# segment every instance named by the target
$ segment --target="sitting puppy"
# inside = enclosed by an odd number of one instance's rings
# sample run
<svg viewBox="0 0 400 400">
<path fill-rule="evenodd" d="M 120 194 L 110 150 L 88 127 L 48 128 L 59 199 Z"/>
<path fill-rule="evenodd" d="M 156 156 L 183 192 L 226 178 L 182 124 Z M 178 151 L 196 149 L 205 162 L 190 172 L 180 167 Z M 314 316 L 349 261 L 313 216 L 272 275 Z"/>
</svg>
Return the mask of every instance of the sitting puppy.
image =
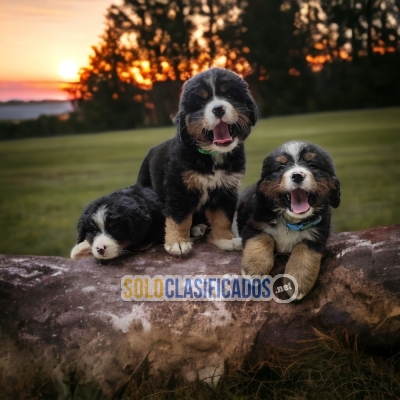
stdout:
<svg viewBox="0 0 400 400">
<path fill-rule="evenodd" d="M 261 178 L 257 184 L 245 190 L 241 197 L 238 207 L 238 228 L 243 241 L 242 273 L 250 275 L 268 275 L 274 264 L 274 252 L 291 253 L 285 272 L 295 277 L 299 285 L 298 300 L 309 293 L 315 283 L 319 273 L 322 256 L 330 228 L 331 207 L 338 208 L 340 201 L 340 185 L 335 173 L 333 162 L 328 153 L 312 143 L 293 141 L 285 144 L 276 150 L 264 160 Z"/>
<path fill-rule="evenodd" d="M 257 108 L 245 81 L 236 74 L 222 68 L 212 68 L 189 79 L 183 86 L 178 113 L 176 117 L 177 127 L 177 136 L 151 149 L 145 159 L 139 172 L 138 183 L 155 190 L 165 205 L 166 211 L 165 249 L 170 253 L 176 255 L 184 255 L 190 252 L 192 245 L 189 236 L 193 218 L 200 214 L 210 224 L 211 230 L 207 240 L 223 250 L 241 250 L 241 239 L 234 237 L 231 227 L 238 197 L 238 188 L 245 171 L 245 158 L 243 142 L 248 136 L 257 119 Z"/>
<path fill-rule="evenodd" d="M 95 200 L 86 207 L 78 223 L 78 234 L 77 245 L 71 250 L 71 259 L 78 259 L 91 255 L 98 259 L 112 259 L 124 253 L 143 250 L 155 244 L 163 244 L 165 219 L 164 214 L 164 208 L 158 197 L 153 190 L 135 185 Z"/>
</svg>

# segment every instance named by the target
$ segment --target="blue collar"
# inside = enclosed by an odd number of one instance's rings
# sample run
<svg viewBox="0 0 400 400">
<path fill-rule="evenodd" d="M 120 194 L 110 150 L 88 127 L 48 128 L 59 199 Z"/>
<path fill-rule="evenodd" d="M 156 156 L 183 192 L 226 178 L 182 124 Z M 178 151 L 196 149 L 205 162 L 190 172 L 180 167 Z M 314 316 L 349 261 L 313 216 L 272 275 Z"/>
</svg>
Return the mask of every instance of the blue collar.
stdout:
<svg viewBox="0 0 400 400">
<path fill-rule="evenodd" d="M 316 225 L 322 220 L 322 216 L 318 216 L 315 220 L 308 223 L 291 224 L 286 221 L 283 217 L 281 217 L 287 228 L 289 231 L 289 229 L 295 231 L 303 231 L 308 229 Z"/>
</svg>

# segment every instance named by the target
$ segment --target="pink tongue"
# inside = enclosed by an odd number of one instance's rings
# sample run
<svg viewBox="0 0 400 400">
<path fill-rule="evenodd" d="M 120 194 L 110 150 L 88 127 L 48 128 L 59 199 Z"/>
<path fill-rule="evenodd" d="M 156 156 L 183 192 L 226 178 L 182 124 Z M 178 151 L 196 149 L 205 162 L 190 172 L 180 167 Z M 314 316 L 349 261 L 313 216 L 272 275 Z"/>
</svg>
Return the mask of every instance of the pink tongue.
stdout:
<svg viewBox="0 0 400 400">
<path fill-rule="evenodd" d="M 219 144 L 231 143 L 233 140 L 230 135 L 229 132 L 229 128 L 228 124 L 222 121 L 220 123 L 215 126 L 213 130 L 214 136 L 214 143 Z"/>
<path fill-rule="evenodd" d="M 310 206 L 308 202 L 307 195 L 305 191 L 301 189 L 296 189 L 291 192 L 291 208 L 294 213 L 299 214 L 305 212 L 309 210 Z"/>
</svg>

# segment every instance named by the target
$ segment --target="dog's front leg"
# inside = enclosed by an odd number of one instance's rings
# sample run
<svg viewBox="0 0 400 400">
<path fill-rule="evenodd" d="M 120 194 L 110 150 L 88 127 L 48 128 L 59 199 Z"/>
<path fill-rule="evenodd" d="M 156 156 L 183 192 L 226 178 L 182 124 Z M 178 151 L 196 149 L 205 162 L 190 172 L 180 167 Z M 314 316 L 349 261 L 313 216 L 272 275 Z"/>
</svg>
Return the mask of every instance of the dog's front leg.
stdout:
<svg viewBox="0 0 400 400">
<path fill-rule="evenodd" d="M 301 243 L 293 247 L 291 255 L 285 269 L 285 274 L 288 274 L 292 276 L 297 280 L 298 286 L 298 293 L 296 299 L 299 300 L 305 296 L 310 292 L 316 281 L 319 274 L 322 256 L 322 252 L 317 252 L 305 243 Z"/>
<path fill-rule="evenodd" d="M 174 255 L 185 255 L 191 252 L 192 247 L 192 243 L 190 239 L 190 229 L 191 227 L 193 214 L 191 213 L 181 222 L 176 222 L 174 218 L 170 216 L 166 217 L 165 234 L 165 244 L 164 246 L 167 252 Z"/>
<path fill-rule="evenodd" d="M 275 241 L 271 236 L 265 233 L 259 233 L 247 239 L 244 245 L 242 260 L 242 275 L 268 275 L 274 264 L 274 255 Z"/>
<path fill-rule="evenodd" d="M 234 237 L 231 227 L 232 227 L 232 218 L 228 218 L 228 217 L 225 211 L 221 209 L 210 209 L 210 208 L 206 210 L 205 214 L 211 226 L 211 231 L 207 238 L 208 242 L 213 244 L 222 250 L 226 250 L 230 251 L 235 250 L 242 250 L 242 239 Z"/>
</svg>

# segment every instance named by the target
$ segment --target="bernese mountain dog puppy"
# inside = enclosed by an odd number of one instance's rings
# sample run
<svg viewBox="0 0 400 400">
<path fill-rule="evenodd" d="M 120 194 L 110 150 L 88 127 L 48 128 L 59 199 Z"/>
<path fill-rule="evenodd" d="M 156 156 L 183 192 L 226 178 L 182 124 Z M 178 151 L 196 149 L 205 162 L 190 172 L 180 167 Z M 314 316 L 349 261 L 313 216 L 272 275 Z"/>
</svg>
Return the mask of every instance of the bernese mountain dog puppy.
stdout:
<svg viewBox="0 0 400 400">
<path fill-rule="evenodd" d="M 211 230 L 207 240 L 223 250 L 241 250 L 241 239 L 234 236 L 231 227 L 238 197 L 238 188 L 245 171 L 244 141 L 248 136 L 257 119 L 257 107 L 249 91 L 247 83 L 236 73 L 220 68 L 212 68 L 191 78 L 183 85 L 178 112 L 176 116 L 177 132 L 175 137 L 151 149 L 145 159 L 139 172 L 138 183 L 146 187 L 153 187 L 165 205 L 166 210 L 165 249 L 172 255 L 186 255 L 191 251 L 190 230 L 194 220 L 209 222 Z"/>
<path fill-rule="evenodd" d="M 335 173 L 333 162 L 329 154 L 313 143 L 293 141 L 283 145 L 266 157 L 263 163 L 261 179 L 254 185 L 246 189 L 239 200 L 237 221 L 239 231 L 243 241 L 242 273 L 248 275 L 268 275 L 274 264 L 274 252 L 291 253 L 284 272 L 291 275 L 297 280 L 299 287 L 297 299 L 304 297 L 313 287 L 318 277 L 322 256 L 330 229 L 331 207 L 336 208 L 340 205 L 340 185 Z"/>
<path fill-rule="evenodd" d="M 157 195 L 152 189 L 134 185 L 98 199 L 90 203 L 84 210 L 78 222 L 78 234 L 77 243 L 71 251 L 71 259 L 77 259 L 92 255 L 96 258 L 102 260 L 112 259 L 126 253 L 145 250 L 152 245 L 164 243 L 164 228 L 165 222 L 164 207 Z"/>
</svg>

